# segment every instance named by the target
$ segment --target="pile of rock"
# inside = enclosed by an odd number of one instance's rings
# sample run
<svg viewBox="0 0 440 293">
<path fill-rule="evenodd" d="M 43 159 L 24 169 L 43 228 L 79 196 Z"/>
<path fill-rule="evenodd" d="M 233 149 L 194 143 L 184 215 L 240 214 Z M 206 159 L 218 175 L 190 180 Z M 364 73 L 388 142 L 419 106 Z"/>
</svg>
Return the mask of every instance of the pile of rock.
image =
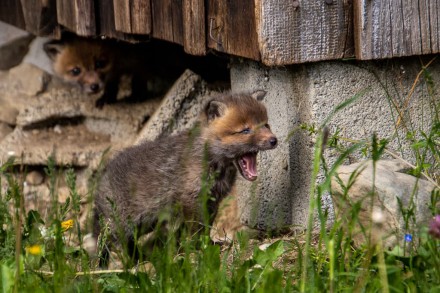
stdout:
<svg viewBox="0 0 440 293">
<path fill-rule="evenodd" d="M 13 68 L 0 72 L 0 164 L 5 163 L 9 158 L 15 157 L 16 175 L 24 177 L 25 209 L 37 209 L 44 216 L 51 200 L 49 178 L 46 178 L 44 170 L 47 166 L 48 158 L 52 156 L 59 172 L 56 191 L 60 203 L 64 202 L 69 196 L 69 190 L 64 180 L 66 167 L 74 168 L 77 178 L 77 188 L 85 203 L 89 202 L 88 180 L 102 161 L 104 152 L 111 155 L 116 151 L 145 139 L 154 139 L 162 135 L 167 135 L 189 127 L 195 123 L 204 100 L 211 94 L 202 78 L 189 70 L 185 71 L 163 98 L 159 97 L 136 103 L 127 103 L 123 101 L 105 106 L 101 109 L 95 107 L 96 100 L 84 94 L 77 89 L 63 83 L 44 70 L 25 61 Z M 5 190 L 7 183 L 3 177 L 1 189 Z M 84 206 L 83 222 L 89 209 Z M 36 39 L 36 43 L 41 46 L 41 40 Z"/>
</svg>

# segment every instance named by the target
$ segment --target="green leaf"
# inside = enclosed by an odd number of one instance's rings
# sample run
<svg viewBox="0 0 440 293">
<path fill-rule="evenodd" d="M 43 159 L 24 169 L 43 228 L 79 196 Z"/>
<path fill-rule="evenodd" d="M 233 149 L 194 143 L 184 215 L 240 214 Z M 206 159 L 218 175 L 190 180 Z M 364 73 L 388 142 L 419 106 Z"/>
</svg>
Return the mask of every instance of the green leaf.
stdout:
<svg viewBox="0 0 440 293">
<path fill-rule="evenodd" d="M 80 248 L 78 247 L 73 247 L 65 246 L 64 249 L 64 253 L 66 254 L 70 254 L 75 253 L 80 251 Z"/>
<path fill-rule="evenodd" d="M 15 278 L 14 279 L 15 271 L 14 269 L 9 267 L 7 264 L 3 263 L 1 267 L 2 284 L 2 288 L 3 292 L 12 292 L 13 287 Z"/>
<path fill-rule="evenodd" d="M 284 252 L 284 246 L 283 241 L 279 240 L 272 244 L 264 250 L 258 249 L 255 250 L 254 255 L 254 259 L 256 263 L 262 266 L 266 266 L 269 263 L 271 263 L 278 259 Z"/>
<path fill-rule="evenodd" d="M 404 256 L 404 250 L 399 246 L 397 245 L 390 251 L 385 252 L 390 255 L 402 257 Z"/>
</svg>

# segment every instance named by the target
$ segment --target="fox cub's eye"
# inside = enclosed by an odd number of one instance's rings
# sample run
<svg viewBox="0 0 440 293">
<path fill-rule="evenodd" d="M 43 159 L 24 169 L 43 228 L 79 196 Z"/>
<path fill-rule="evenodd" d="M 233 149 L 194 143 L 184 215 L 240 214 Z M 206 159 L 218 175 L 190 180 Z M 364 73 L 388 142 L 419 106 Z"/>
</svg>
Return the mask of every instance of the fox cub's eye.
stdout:
<svg viewBox="0 0 440 293">
<path fill-rule="evenodd" d="M 252 131 L 251 130 L 250 128 L 246 128 L 242 130 L 239 132 L 242 134 L 248 134 Z"/>
<path fill-rule="evenodd" d="M 81 69 L 77 67 L 74 67 L 74 68 L 70 70 L 70 72 L 73 76 L 77 76 L 81 73 Z"/>
<path fill-rule="evenodd" d="M 270 130 L 270 125 L 268 124 L 263 125 L 268 129 Z"/>
<path fill-rule="evenodd" d="M 101 69 L 105 67 L 106 65 L 106 61 L 104 60 L 98 60 L 96 61 L 95 62 L 95 68 L 97 69 Z"/>
</svg>

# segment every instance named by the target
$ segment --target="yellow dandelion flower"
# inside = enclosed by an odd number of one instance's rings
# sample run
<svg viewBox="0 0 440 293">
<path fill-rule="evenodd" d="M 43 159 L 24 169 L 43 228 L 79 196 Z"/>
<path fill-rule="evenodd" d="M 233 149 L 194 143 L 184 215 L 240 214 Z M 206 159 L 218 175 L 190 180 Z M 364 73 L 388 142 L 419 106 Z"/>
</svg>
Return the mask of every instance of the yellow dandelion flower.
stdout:
<svg viewBox="0 0 440 293">
<path fill-rule="evenodd" d="M 71 219 L 66 221 L 61 222 L 61 227 L 63 232 L 68 230 L 69 229 L 73 227 L 74 221 L 75 220 Z"/>
<path fill-rule="evenodd" d="M 31 245 L 33 246 L 29 246 L 25 248 L 26 252 L 33 255 L 41 255 L 43 251 L 43 250 L 41 245 Z"/>
</svg>

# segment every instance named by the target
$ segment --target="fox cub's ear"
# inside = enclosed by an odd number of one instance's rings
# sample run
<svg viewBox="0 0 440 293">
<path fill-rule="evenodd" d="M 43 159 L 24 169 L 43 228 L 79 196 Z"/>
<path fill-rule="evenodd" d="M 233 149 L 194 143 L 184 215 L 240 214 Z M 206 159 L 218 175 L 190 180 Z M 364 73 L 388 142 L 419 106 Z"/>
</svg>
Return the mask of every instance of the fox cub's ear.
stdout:
<svg viewBox="0 0 440 293">
<path fill-rule="evenodd" d="M 46 53 L 51 60 L 54 60 L 59 53 L 64 49 L 64 43 L 58 40 L 52 40 L 54 41 L 50 41 L 44 44 L 43 48 Z"/>
<path fill-rule="evenodd" d="M 260 101 L 266 96 L 267 92 L 263 90 L 258 90 L 251 93 L 251 95 L 252 97 L 259 101 Z"/>
<path fill-rule="evenodd" d="M 206 115 L 209 122 L 215 119 L 224 115 L 227 109 L 227 108 L 226 104 L 223 103 L 218 101 L 212 100 L 214 101 L 209 102 L 205 110 Z"/>
</svg>

